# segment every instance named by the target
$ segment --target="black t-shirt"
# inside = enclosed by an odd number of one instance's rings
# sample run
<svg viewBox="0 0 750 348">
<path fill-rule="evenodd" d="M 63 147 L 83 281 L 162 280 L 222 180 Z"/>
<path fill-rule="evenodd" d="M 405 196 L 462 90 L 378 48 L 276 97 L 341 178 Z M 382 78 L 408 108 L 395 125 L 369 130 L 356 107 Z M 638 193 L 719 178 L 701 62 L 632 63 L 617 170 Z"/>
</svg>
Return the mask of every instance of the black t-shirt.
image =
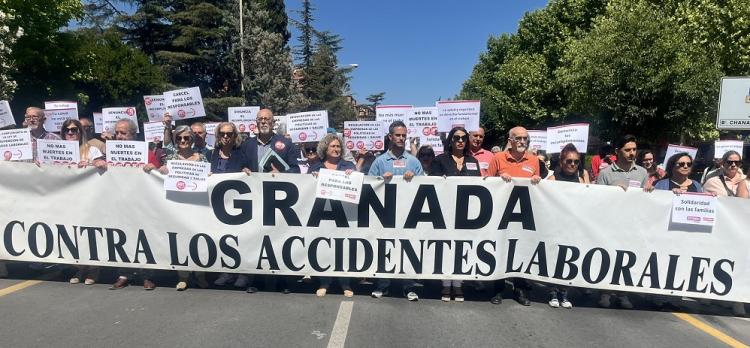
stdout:
<svg viewBox="0 0 750 348">
<path fill-rule="evenodd" d="M 481 176 L 479 164 L 475 158 L 469 155 L 464 156 L 464 162 L 460 172 L 457 168 L 456 162 L 451 154 L 444 153 L 437 156 L 432 163 L 429 175 L 434 176 Z"/>
</svg>

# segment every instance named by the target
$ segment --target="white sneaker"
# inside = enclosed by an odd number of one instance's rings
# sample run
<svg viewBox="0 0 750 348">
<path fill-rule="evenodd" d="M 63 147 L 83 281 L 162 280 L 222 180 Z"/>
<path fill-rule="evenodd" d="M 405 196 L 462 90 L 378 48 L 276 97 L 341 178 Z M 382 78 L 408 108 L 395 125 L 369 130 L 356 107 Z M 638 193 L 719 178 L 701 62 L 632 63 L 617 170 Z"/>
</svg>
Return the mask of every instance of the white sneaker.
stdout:
<svg viewBox="0 0 750 348">
<path fill-rule="evenodd" d="M 559 308 L 560 306 L 559 300 L 556 298 L 552 298 L 548 303 L 550 307 L 555 308 Z"/>
<path fill-rule="evenodd" d="M 234 283 L 234 287 L 239 288 L 247 288 L 248 282 L 249 284 L 249 278 L 247 275 L 241 274 L 240 274 Z"/>
<path fill-rule="evenodd" d="M 411 291 L 407 293 L 406 297 L 408 301 L 418 301 L 418 296 L 415 292 Z"/>
<path fill-rule="evenodd" d="M 72 277 L 74 278 L 70 278 L 70 281 L 69 279 L 70 284 L 78 284 L 80 283 L 80 279 L 77 277 Z"/>
<path fill-rule="evenodd" d="M 747 316 L 747 314 L 745 308 L 744 303 L 738 302 L 734 302 L 732 305 L 732 311 L 735 316 Z"/>
<path fill-rule="evenodd" d="M 633 308 L 633 304 L 630 301 L 627 295 L 620 295 L 619 298 L 620 307 L 624 309 L 631 309 Z"/>
<path fill-rule="evenodd" d="M 607 308 L 611 307 L 610 296 L 609 294 L 601 294 L 600 299 L 598 303 L 600 307 Z"/>
<path fill-rule="evenodd" d="M 563 299 L 561 303 L 561 307 L 565 308 L 566 309 L 571 309 L 573 306 L 571 302 L 567 299 Z"/>
<path fill-rule="evenodd" d="M 232 275 L 228 273 L 223 273 L 214 281 L 214 285 L 219 286 L 224 286 L 233 279 L 234 279 Z"/>
<path fill-rule="evenodd" d="M 381 298 L 384 294 L 382 290 L 375 290 L 371 292 L 371 297 L 376 298 Z"/>
</svg>

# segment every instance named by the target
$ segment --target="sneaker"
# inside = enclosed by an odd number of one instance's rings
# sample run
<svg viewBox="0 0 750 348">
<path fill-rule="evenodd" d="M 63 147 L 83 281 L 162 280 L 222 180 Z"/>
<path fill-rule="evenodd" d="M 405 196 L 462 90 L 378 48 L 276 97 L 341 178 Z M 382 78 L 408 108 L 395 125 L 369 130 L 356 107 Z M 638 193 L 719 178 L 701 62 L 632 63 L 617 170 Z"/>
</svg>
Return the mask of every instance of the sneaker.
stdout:
<svg viewBox="0 0 750 348">
<path fill-rule="evenodd" d="M 463 292 L 461 287 L 457 287 L 459 288 L 453 288 L 454 294 L 454 301 L 459 302 L 464 302 L 464 297 Z"/>
<path fill-rule="evenodd" d="M 558 308 L 560 307 L 560 303 L 558 299 L 556 298 L 552 298 L 548 303 L 550 307 L 554 308 Z"/>
<path fill-rule="evenodd" d="M 411 291 L 406 294 L 407 301 L 418 301 L 419 298 L 418 297 L 417 293 L 413 292 L 415 291 Z"/>
<path fill-rule="evenodd" d="M 630 301 L 627 295 L 621 295 L 618 297 L 619 301 L 620 307 L 624 309 L 631 309 L 633 308 L 633 304 Z"/>
<path fill-rule="evenodd" d="M 601 294 L 600 299 L 598 303 L 600 307 L 607 308 L 611 307 L 610 296 L 609 294 Z"/>
<path fill-rule="evenodd" d="M 384 295 L 384 291 L 382 290 L 377 290 L 377 289 L 373 291 L 372 290 L 371 297 L 376 298 L 380 298 Z"/>
<path fill-rule="evenodd" d="M 327 289 L 325 288 L 319 288 L 316 292 L 316 296 L 319 297 L 324 297 L 326 295 L 327 291 Z"/>
<path fill-rule="evenodd" d="M 450 302 L 451 298 L 450 294 L 451 288 L 449 287 L 443 287 L 441 293 L 441 300 L 445 302 Z"/>
<path fill-rule="evenodd" d="M 96 283 L 96 281 L 92 278 L 86 278 L 84 282 L 85 285 L 92 285 Z"/>
<path fill-rule="evenodd" d="M 343 292 L 344 296 L 348 298 L 352 298 L 354 295 L 353 291 L 351 290 L 344 290 Z"/>
<path fill-rule="evenodd" d="M 311 283 L 312 281 L 312 280 L 311 276 L 307 275 L 305 275 L 296 282 L 301 283 Z"/>
<path fill-rule="evenodd" d="M 187 289 L 187 283 L 185 281 L 181 281 L 177 283 L 176 288 L 177 291 L 183 291 Z"/>
<path fill-rule="evenodd" d="M 70 278 L 70 281 L 69 279 L 70 284 L 78 284 L 80 283 L 80 279 L 77 277 L 72 277 L 74 278 Z"/>
<path fill-rule="evenodd" d="M 747 314 L 745 308 L 744 303 L 738 302 L 734 302 L 732 305 L 732 311 L 735 316 L 740 316 L 744 317 L 748 315 Z"/>
<path fill-rule="evenodd" d="M 237 288 L 247 288 L 249 281 L 249 277 L 246 275 L 242 274 L 238 276 L 233 286 Z"/>
<path fill-rule="evenodd" d="M 560 304 L 562 308 L 569 309 L 571 309 L 573 306 L 571 302 L 568 299 L 564 298 L 561 302 Z"/>
<path fill-rule="evenodd" d="M 224 286 L 235 278 L 232 275 L 228 273 L 223 273 L 214 281 L 214 285 L 219 286 Z"/>
</svg>

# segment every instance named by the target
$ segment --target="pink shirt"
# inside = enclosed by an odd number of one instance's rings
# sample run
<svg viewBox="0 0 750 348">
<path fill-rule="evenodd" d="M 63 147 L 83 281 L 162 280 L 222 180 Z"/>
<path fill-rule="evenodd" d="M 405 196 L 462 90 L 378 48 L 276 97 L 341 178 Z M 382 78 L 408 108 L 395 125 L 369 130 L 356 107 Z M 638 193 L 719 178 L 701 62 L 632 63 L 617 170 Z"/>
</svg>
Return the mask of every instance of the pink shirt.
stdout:
<svg viewBox="0 0 750 348">
<path fill-rule="evenodd" d="M 482 176 L 488 176 L 488 171 L 489 165 L 494 157 L 494 155 L 490 150 L 481 149 L 475 152 L 470 150 L 471 155 L 479 162 L 480 170 Z"/>
</svg>

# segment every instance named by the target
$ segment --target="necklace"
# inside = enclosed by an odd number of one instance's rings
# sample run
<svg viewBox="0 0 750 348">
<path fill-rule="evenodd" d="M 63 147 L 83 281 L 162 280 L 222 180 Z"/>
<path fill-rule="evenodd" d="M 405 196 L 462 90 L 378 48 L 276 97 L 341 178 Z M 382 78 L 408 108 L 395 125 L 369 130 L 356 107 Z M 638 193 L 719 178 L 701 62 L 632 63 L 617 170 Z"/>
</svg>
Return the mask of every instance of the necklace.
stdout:
<svg viewBox="0 0 750 348">
<path fill-rule="evenodd" d="M 456 166 L 459 171 L 462 170 L 464 161 L 464 157 L 460 157 L 460 158 L 454 155 L 452 155 L 453 158 L 456 164 Z"/>
<path fill-rule="evenodd" d="M 683 183 L 683 184 L 678 183 L 673 180 L 670 179 L 671 182 L 681 188 L 685 188 L 689 187 L 692 183 L 689 179 L 686 179 Z"/>
</svg>

